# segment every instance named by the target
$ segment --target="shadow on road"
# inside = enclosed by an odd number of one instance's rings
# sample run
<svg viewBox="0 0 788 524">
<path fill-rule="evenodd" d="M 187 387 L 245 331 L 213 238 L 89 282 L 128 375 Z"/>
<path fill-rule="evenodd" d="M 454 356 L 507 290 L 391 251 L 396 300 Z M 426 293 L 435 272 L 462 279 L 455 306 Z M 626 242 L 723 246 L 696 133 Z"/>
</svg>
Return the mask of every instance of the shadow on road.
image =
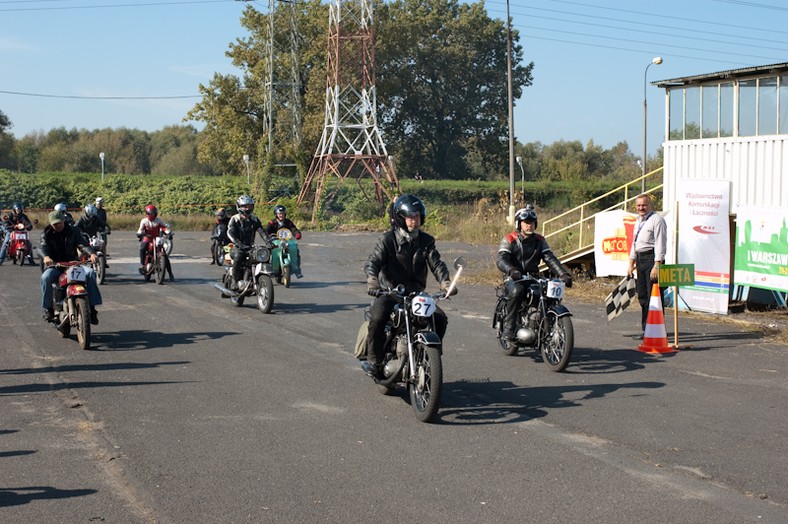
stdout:
<svg viewBox="0 0 788 524">
<path fill-rule="evenodd" d="M 177 333 L 165 333 L 143 330 L 127 330 L 113 333 L 93 333 L 92 338 L 94 349 L 98 349 L 114 351 L 133 351 L 168 348 L 178 345 L 191 344 L 201 340 L 217 340 L 227 336 L 238 335 L 234 332 L 199 332 Z"/>
<path fill-rule="evenodd" d="M 56 488 L 49 486 L 31 486 L 29 487 L 0 487 L 0 507 L 6 507 L 22 505 L 29 503 L 34 500 L 47 499 L 61 499 L 84 496 L 97 493 L 97 490 L 91 489 L 85 489 L 65 490 Z"/>
<path fill-rule="evenodd" d="M 551 410 L 583 406 L 584 400 L 601 398 L 623 389 L 631 389 L 633 395 L 643 395 L 639 390 L 661 388 L 666 384 L 659 382 L 636 382 L 629 384 L 608 384 L 565 386 L 524 387 L 508 382 L 495 382 L 487 380 L 459 381 L 444 384 L 442 403 L 436 422 L 441 424 L 466 425 L 515 423 L 543 417 Z"/>
<path fill-rule="evenodd" d="M 22 394 L 29 394 L 45 392 L 55 392 L 63 390 L 90 388 L 121 387 L 175 384 L 181 384 L 191 382 L 189 381 L 133 381 L 129 382 L 103 381 L 80 381 L 76 382 L 62 382 L 53 384 L 39 383 L 0 387 L 0 396 Z"/>
<path fill-rule="evenodd" d="M 10 374 L 17 375 L 37 373 L 55 373 L 79 371 L 96 371 L 119 370 L 140 369 L 155 368 L 170 365 L 178 365 L 189 364 L 191 361 L 166 361 L 168 362 L 145 363 L 116 363 L 86 364 L 55 366 L 11 369 L 0 370 L 0 375 L 5 374 Z"/>
</svg>

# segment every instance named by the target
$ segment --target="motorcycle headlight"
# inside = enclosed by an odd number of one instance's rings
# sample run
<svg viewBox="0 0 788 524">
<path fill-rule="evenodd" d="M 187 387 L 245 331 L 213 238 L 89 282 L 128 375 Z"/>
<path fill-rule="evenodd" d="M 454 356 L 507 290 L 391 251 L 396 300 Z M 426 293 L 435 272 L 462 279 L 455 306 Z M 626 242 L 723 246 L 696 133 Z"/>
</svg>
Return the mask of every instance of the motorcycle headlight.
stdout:
<svg viewBox="0 0 788 524">
<path fill-rule="evenodd" d="M 254 259 L 259 263 L 264 263 L 269 261 L 270 257 L 270 250 L 266 247 L 258 247 L 254 254 Z"/>
</svg>

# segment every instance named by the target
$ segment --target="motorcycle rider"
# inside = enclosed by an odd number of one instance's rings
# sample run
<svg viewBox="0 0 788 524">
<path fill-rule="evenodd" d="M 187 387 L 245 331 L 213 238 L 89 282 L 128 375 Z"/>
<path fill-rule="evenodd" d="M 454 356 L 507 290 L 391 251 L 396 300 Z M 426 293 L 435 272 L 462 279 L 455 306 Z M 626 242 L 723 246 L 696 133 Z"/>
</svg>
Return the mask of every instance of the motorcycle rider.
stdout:
<svg viewBox="0 0 788 524">
<path fill-rule="evenodd" d="M 158 211 L 155 205 L 150 204 L 145 207 L 145 211 L 146 217 L 140 220 L 140 225 L 136 233 L 137 236 L 140 240 L 140 263 L 139 272 L 145 275 L 145 257 L 149 246 L 156 237 L 160 236 L 163 230 L 167 230 L 171 236 L 170 226 L 158 217 Z M 169 259 L 168 257 L 165 268 L 168 272 L 170 281 L 174 280 L 173 273 Z"/>
<path fill-rule="evenodd" d="M 110 234 L 111 230 L 107 220 L 107 213 L 104 207 L 104 199 L 101 197 L 97 197 L 95 200 L 95 205 L 99 219 L 103 222 L 104 226 L 104 230 L 101 232 L 104 243 L 105 256 L 108 256 L 107 250 L 108 236 Z"/>
<path fill-rule="evenodd" d="M 302 235 L 300 231 L 296 226 L 286 215 L 286 207 L 283 205 L 277 205 L 274 209 L 274 219 L 268 222 L 266 229 L 268 235 L 275 237 L 279 229 L 286 228 L 290 230 L 296 240 L 300 240 Z M 297 278 L 303 278 L 300 268 L 300 257 L 297 245 L 291 245 L 291 255 L 292 267 L 296 268 L 294 273 Z"/>
<path fill-rule="evenodd" d="M 419 198 L 411 194 L 405 194 L 396 199 L 393 205 L 388 207 L 393 228 L 381 235 L 364 268 L 367 279 L 367 291 L 369 295 L 376 296 L 381 287 L 391 289 L 403 284 L 406 294 L 423 291 L 427 284 L 427 271 L 430 270 L 444 291 L 450 287 L 450 276 L 446 264 L 442 261 L 433 237 L 420 229 L 426 219 L 426 207 Z M 386 295 L 380 295 L 371 304 L 367 343 L 367 360 L 362 363 L 362 368 L 367 375 L 375 379 L 382 379 L 382 362 L 384 354 L 385 326 L 396 303 L 395 299 Z M 447 328 L 447 316 L 438 306 L 433 315 L 437 335 L 442 339 Z M 455 286 L 452 295 L 458 292 Z"/>
<path fill-rule="evenodd" d="M 106 225 L 101 219 L 97 207 L 93 204 L 88 204 L 83 208 L 83 213 L 77 221 L 76 225 L 83 234 L 87 235 L 87 241 L 90 242 L 90 238 L 98 235 L 103 232 Z M 109 267 L 108 264 L 105 263 L 105 267 Z"/>
<path fill-rule="evenodd" d="M 538 220 L 537 213 L 529 203 L 525 208 L 518 210 L 515 214 L 516 231 L 509 233 L 501 240 L 496 260 L 496 266 L 503 273 L 505 278 L 504 285 L 507 295 L 506 315 L 502 331 L 503 337 L 507 340 L 515 340 L 514 330 L 515 318 L 526 295 L 526 286 L 521 282 L 516 282 L 525 274 L 538 277 L 540 264 L 543 260 L 552 272 L 557 275 L 565 283 L 566 287 L 572 287 L 572 279 L 570 274 L 554 254 L 543 236 L 537 233 Z"/>
<path fill-rule="evenodd" d="M 216 218 L 214 222 L 214 235 L 210 238 L 213 240 L 219 240 L 218 232 L 217 228 L 222 225 L 226 236 L 227 227 L 231 218 L 224 208 L 219 208 L 216 212 Z M 210 249 L 212 249 L 210 265 L 214 265 L 216 262 L 214 258 L 215 254 L 213 252 L 213 243 Z"/>
<path fill-rule="evenodd" d="M 66 203 L 61 202 L 55 205 L 54 208 L 55 211 L 59 211 L 63 213 L 66 219 L 66 222 L 70 225 L 74 225 L 75 223 L 72 215 L 68 212 Z"/>
<path fill-rule="evenodd" d="M 0 248 L 0 265 L 3 264 L 7 255 L 7 249 L 10 242 L 12 229 L 18 224 L 23 224 L 26 230 L 29 231 L 32 229 L 33 225 L 27 216 L 24 212 L 24 206 L 19 203 L 14 203 L 12 207 L 12 212 L 9 214 L 3 217 L 3 225 L 5 230 L 5 234 L 2 245 Z M 33 264 L 32 253 L 29 256 L 30 263 Z"/>
<path fill-rule="evenodd" d="M 48 216 L 49 225 L 45 228 L 41 236 L 40 251 L 45 269 L 41 275 L 40 282 L 42 297 L 43 319 L 51 322 L 54 318 L 54 311 L 52 301 L 52 284 L 57 282 L 62 270 L 52 265 L 56 263 L 75 261 L 79 259 L 77 248 L 89 254 L 91 262 L 95 263 L 97 259 L 96 254 L 78 228 L 73 225 L 67 223 L 65 215 L 59 211 L 51 211 Z M 91 308 L 90 319 L 90 324 L 98 324 L 97 306 L 102 304 L 102 299 L 96 280 L 96 275 L 92 268 L 85 266 L 88 296 Z"/>
<path fill-rule="evenodd" d="M 232 276 L 233 280 L 231 288 L 234 292 L 239 289 L 238 282 L 243 279 L 245 263 L 249 256 L 249 248 L 254 242 L 255 236 L 258 232 L 268 249 L 272 248 L 270 239 L 258 217 L 253 214 L 255 202 L 251 195 L 243 195 L 238 198 L 236 203 L 238 212 L 229 221 L 227 232 L 228 239 L 239 249 L 232 250 L 233 261 Z"/>
</svg>

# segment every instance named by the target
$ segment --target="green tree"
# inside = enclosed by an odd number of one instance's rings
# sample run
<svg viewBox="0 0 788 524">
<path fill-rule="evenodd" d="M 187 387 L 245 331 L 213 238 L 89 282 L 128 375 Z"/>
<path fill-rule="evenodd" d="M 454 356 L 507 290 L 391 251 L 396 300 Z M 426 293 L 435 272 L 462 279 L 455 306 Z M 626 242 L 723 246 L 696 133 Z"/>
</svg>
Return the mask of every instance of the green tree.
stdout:
<svg viewBox="0 0 788 524">
<path fill-rule="evenodd" d="M 475 149 L 479 160 L 487 171 L 499 171 L 505 163 L 508 114 L 507 71 L 507 33 L 504 21 L 490 19 L 483 3 L 462 4 L 455 0 L 397 0 L 391 3 L 376 5 L 376 55 L 379 114 L 384 136 L 396 158 L 400 172 L 414 174 L 419 169 L 423 176 L 441 178 L 465 178 L 468 173 L 468 154 Z M 513 96 L 518 99 L 524 87 L 531 85 L 533 64 L 521 65 L 523 50 L 519 43 L 519 34 L 513 30 Z"/>
<path fill-rule="evenodd" d="M 13 162 L 12 155 L 14 147 L 14 138 L 11 134 L 7 132 L 13 125 L 10 119 L 0 110 L 0 168 L 5 168 L 9 169 L 13 167 Z"/>
</svg>

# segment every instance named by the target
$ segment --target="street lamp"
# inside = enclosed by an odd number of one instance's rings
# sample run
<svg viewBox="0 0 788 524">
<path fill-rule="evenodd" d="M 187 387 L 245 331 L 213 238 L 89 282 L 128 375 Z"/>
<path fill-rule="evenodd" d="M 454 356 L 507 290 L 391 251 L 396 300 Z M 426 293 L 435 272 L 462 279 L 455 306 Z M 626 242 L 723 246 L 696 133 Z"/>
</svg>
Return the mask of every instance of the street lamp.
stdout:
<svg viewBox="0 0 788 524">
<path fill-rule="evenodd" d="M 506 0 L 506 6 L 507 28 L 507 77 L 508 99 L 508 116 L 509 150 L 509 179 L 510 183 L 509 194 L 509 223 L 514 225 L 514 214 L 515 210 L 513 193 L 515 188 L 514 177 L 514 138 L 513 115 L 513 96 L 512 73 L 512 43 L 511 24 L 509 12 L 509 0 Z"/>
<path fill-rule="evenodd" d="M 663 63 L 663 58 L 658 56 L 653 58 L 651 62 L 645 67 L 644 74 L 644 86 L 643 109 L 643 150 L 641 170 L 641 193 L 645 193 L 645 179 L 646 169 L 647 147 L 647 91 L 646 93 L 647 85 L 647 72 L 649 67 L 654 64 L 658 65 Z"/>
<path fill-rule="evenodd" d="M 99 156 L 101 161 L 101 176 L 102 184 L 104 181 L 105 168 L 104 166 L 105 154 L 104 152 L 100 152 Z"/>
<path fill-rule="evenodd" d="M 522 163 L 522 157 L 517 155 L 516 160 L 516 161 L 520 168 L 521 172 L 522 196 L 523 194 L 523 203 L 525 203 L 525 199 L 524 180 L 524 169 Z"/>
<path fill-rule="evenodd" d="M 250 175 L 249 162 L 250 158 L 248 154 L 244 154 L 243 156 L 243 160 L 246 166 L 247 178 L 247 184 L 250 185 Z"/>
</svg>

